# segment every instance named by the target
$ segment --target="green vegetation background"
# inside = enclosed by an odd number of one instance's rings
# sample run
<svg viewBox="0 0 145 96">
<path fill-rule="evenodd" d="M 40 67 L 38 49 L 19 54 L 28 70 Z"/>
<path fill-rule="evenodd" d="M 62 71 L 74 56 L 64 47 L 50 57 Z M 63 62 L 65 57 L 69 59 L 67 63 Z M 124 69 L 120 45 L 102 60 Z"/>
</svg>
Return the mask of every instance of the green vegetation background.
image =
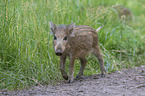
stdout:
<svg viewBox="0 0 145 96">
<path fill-rule="evenodd" d="M 105 63 L 106 68 L 108 73 L 125 68 L 129 68 L 145 64 L 145 10 L 145 0 L 0 0 L 0 89 L 6 89 L 10 90 L 19 89 L 34 85 L 49 84 L 55 84 L 62 79 L 59 69 L 59 58 L 54 54 L 52 41 L 54 36 L 50 33 L 49 24 L 50 20 L 56 24 L 69 24 L 73 22 L 77 25 L 88 25 L 96 29 L 100 26 L 104 25 L 103 29 L 99 33 L 99 40 L 103 55 Z M 118 18 L 118 13 L 111 7 L 117 4 L 122 5 L 130 9 L 133 14 L 133 20 L 128 22 L 122 20 Z M 85 70 L 85 75 L 95 74 L 100 72 L 98 61 L 94 56 L 90 55 L 87 57 L 88 61 L 87 66 Z M 76 60 L 75 75 L 77 74 L 80 65 L 78 60 Z M 68 60 L 67 65 L 68 67 Z"/>
</svg>

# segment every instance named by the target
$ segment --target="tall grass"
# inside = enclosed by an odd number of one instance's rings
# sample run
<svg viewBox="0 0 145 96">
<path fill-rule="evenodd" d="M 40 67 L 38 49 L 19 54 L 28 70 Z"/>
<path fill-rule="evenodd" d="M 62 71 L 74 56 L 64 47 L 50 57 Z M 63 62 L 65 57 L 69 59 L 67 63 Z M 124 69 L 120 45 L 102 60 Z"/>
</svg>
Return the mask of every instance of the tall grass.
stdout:
<svg viewBox="0 0 145 96">
<path fill-rule="evenodd" d="M 57 24 L 68 24 L 74 21 L 76 25 L 88 25 L 92 27 L 97 29 L 99 26 L 104 25 L 104 28 L 98 33 L 99 35 L 100 46 L 102 50 L 104 57 L 105 65 L 108 73 L 123 68 L 128 68 L 138 66 L 144 64 L 145 52 L 145 13 L 144 8 L 145 10 L 144 0 L 120 0 L 108 0 L 89 0 L 85 1 L 81 0 L 54 0 L 35 0 L 1 0 L 0 3 L 0 59 L 0 89 L 7 89 L 11 90 L 16 89 L 20 89 L 28 86 L 46 84 L 54 84 L 62 79 L 59 70 L 59 58 L 54 54 L 52 41 L 53 37 L 49 29 L 49 22 L 52 21 Z M 117 13 L 114 12 L 111 6 L 115 5 L 117 3 L 130 8 L 134 15 L 134 20 L 131 22 L 127 22 L 121 21 L 118 17 Z M 94 56 L 91 55 L 87 57 L 88 61 L 88 64 L 85 71 L 85 75 L 94 74 L 100 72 L 98 62 Z M 76 61 L 76 70 L 75 75 L 79 69 L 79 61 Z"/>
</svg>

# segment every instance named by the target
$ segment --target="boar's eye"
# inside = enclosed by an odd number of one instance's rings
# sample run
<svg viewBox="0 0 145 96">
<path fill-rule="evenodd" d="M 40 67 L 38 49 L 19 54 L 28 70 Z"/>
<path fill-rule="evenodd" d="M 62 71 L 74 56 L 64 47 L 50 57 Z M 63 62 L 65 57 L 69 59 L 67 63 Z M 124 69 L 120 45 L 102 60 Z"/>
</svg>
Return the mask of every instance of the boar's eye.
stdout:
<svg viewBox="0 0 145 96">
<path fill-rule="evenodd" d="M 58 39 L 57 38 L 54 34 L 54 40 Z"/>
<path fill-rule="evenodd" d="M 65 36 L 63 40 L 67 41 L 67 36 Z"/>
</svg>

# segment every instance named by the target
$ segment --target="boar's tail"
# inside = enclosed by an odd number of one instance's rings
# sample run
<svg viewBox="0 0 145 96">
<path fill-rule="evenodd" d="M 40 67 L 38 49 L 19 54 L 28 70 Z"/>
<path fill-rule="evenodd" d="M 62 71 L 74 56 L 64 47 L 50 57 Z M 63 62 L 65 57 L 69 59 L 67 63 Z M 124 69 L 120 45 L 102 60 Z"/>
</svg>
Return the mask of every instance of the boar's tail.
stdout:
<svg viewBox="0 0 145 96">
<path fill-rule="evenodd" d="M 102 28 L 104 27 L 102 26 L 101 26 L 95 31 L 97 32 Z"/>
</svg>

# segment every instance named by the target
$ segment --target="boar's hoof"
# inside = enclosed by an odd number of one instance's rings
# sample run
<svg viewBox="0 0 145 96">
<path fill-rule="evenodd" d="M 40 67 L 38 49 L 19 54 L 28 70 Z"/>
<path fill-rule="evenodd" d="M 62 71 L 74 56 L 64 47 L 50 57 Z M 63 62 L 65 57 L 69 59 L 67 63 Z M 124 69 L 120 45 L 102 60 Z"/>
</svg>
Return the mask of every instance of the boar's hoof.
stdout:
<svg viewBox="0 0 145 96">
<path fill-rule="evenodd" d="M 105 74 L 101 74 L 101 78 L 104 78 L 105 76 Z"/>
<path fill-rule="evenodd" d="M 68 79 L 68 83 L 73 83 L 73 81 L 69 80 Z"/>
<path fill-rule="evenodd" d="M 64 76 L 62 77 L 66 80 L 68 80 L 68 76 Z"/>
<path fill-rule="evenodd" d="M 68 83 L 73 83 L 74 79 L 72 78 L 68 78 Z"/>
<path fill-rule="evenodd" d="M 76 79 L 81 79 L 81 76 L 76 76 Z"/>
</svg>

